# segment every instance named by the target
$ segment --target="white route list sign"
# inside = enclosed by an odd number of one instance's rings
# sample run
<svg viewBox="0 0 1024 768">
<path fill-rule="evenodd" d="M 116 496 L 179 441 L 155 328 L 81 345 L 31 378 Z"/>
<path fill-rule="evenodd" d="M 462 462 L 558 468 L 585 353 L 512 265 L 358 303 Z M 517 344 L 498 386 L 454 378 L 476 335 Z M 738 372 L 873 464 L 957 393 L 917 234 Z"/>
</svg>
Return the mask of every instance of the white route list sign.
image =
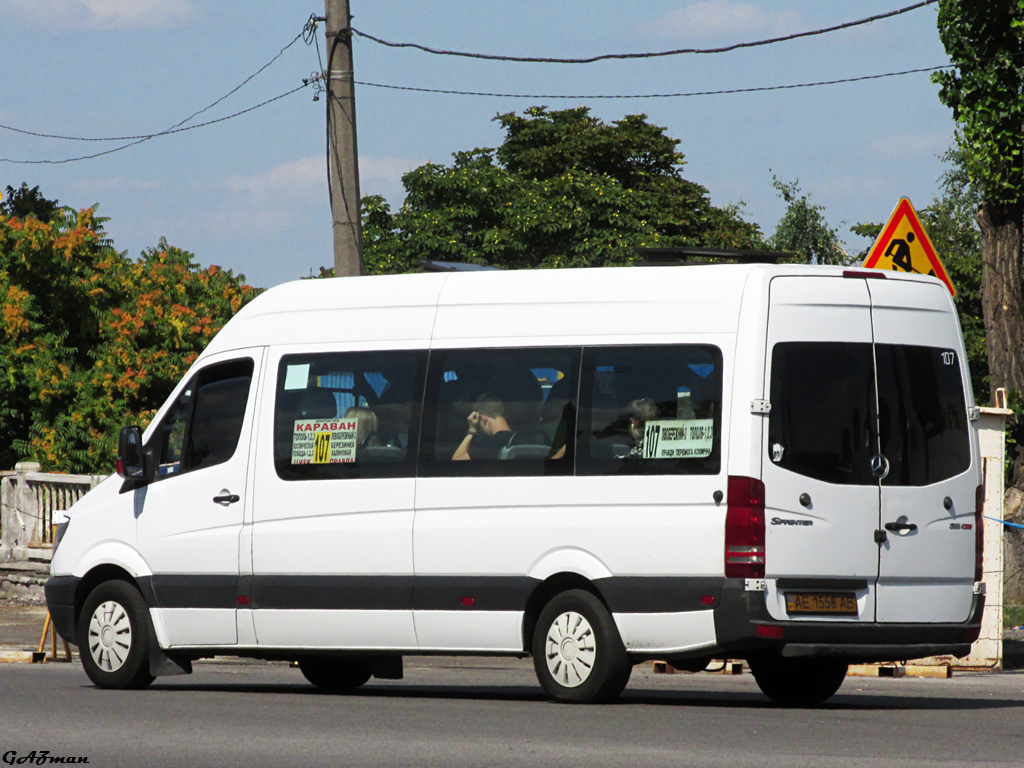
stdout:
<svg viewBox="0 0 1024 768">
<path fill-rule="evenodd" d="M 320 420 L 295 420 L 292 439 L 291 464 L 330 464 L 355 462 L 358 419 L 337 418 Z"/>
<path fill-rule="evenodd" d="M 713 419 L 702 419 L 686 420 L 672 419 L 670 420 L 651 420 L 646 422 L 642 453 L 643 459 L 696 458 L 710 457 L 713 449 L 714 425 Z"/>
</svg>

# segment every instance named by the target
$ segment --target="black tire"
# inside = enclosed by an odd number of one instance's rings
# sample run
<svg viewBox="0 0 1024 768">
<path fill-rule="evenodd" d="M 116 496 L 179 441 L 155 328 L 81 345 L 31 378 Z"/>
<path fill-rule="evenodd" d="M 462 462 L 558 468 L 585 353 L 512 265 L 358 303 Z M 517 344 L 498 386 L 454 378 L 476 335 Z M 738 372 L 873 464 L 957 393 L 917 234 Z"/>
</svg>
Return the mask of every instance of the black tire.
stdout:
<svg viewBox="0 0 1024 768">
<path fill-rule="evenodd" d="M 779 657 L 759 657 L 748 659 L 750 669 L 761 691 L 775 703 L 785 706 L 805 707 L 819 705 L 835 694 L 842 685 L 848 670 L 848 663 L 832 659 L 790 659 Z"/>
<path fill-rule="evenodd" d="M 86 674 L 97 687 L 109 689 L 143 689 L 155 679 L 149 670 L 150 624 L 148 609 L 140 592 L 132 585 L 124 581 L 115 580 L 105 582 L 94 588 L 84 602 L 78 625 L 78 637 L 80 654 Z"/>
<path fill-rule="evenodd" d="M 321 690 L 332 693 L 343 693 L 353 691 L 367 682 L 373 674 L 372 660 L 353 657 L 309 656 L 298 659 L 298 664 L 301 672 L 309 682 Z"/>
<path fill-rule="evenodd" d="M 612 701 L 619 696 L 628 682 L 632 668 L 616 626 L 609 611 L 596 596 L 585 590 L 576 589 L 557 594 L 539 614 L 532 641 L 532 652 L 535 670 L 541 686 L 556 701 L 569 703 L 596 703 Z"/>
</svg>

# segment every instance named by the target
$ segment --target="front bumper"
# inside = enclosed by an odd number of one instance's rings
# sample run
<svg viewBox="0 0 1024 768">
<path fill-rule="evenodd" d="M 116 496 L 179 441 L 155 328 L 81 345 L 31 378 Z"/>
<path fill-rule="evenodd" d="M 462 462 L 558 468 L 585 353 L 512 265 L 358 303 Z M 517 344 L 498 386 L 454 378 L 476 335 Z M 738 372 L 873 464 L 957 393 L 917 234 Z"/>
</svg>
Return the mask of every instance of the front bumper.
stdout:
<svg viewBox="0 0 1024 768">
<path fill-rule="evenodd" d="M 895 623 L 820 621 L 781 621 L 769 616 L 764 592 L 745 590 L 743 579 L 726 579 L 723 583 L 721 601 L 715 612 L 715 624 L 718 646 L 725 652 L 738 658 L 762 652 L 778 653 L 785 657 L 826 657 L 841 658 L 853 663 L 895 661 L 941 655 L 968 656 L 972 642 L 979 636 L 985 599 L 984 594 L 976 594 L 969 617 L 964 623 L 909 624 Z"/>
<path fill-rule="evenodd" d="M 77 644 L 75 606 L 75 596 L 81 579 L 73 576 L 58 576 L 49 578 L 44 586 L 44 590 L 48 609 L 54 626 L 61 638 L 72 644 Z"/>
</svg>

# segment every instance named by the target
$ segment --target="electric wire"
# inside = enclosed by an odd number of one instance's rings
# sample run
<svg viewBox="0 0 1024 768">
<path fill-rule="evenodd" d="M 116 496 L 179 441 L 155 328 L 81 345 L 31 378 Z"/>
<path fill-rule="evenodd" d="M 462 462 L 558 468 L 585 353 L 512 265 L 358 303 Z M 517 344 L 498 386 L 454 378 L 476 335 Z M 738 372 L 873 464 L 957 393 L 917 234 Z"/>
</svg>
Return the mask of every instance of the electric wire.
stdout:
<svg viewBox="0 0 1024 768">
<path fill-rule="evenodd" d="M 605 54 L 579 58 L 531 57 L 480 53 L 439 49 L 416 43 L 387 41 L 351 27 L 349 31 L 358 36 L 388 47 L 397 48 L 413 48 L 430 54 L 519 63 L 538 63 L 583 64 L 616 59 L 645 59 L 690 54 L 719 54 L 741 49 L 769 45 L 844 30 L 906 13 L 935 3 L 938 0 L 923 0 L 914 4 L 854 21 L 826 27 L 763 40 L 743 42 L 714 48 L 689 48 L 652 52 L 613 54 Z"/>
<path fill-rule="evenodd" d="M 97 153 L 58 160 L 19 160 L 0 157 L 0 161 L 16 164 L 59 164 L 92 159 L 124 150 L 151 139 L 205 127 L 241 116 L 274 102 L 312 85 L 322 90 L 325 79 L 323 61 L 316 32 L 320 18 L 312 14 L 301 31 L 268 62 L 234 88 L 216 100 L 165 130 L 148 134 L 113 137 L 80 137 L 43 133 L 0 124 L 0 129 L 40 138 L 88 142 L 125 141 L 130 143 Z M 279 59 L 300 37 L 308 45 L 315 43 L 320 71 L 303 80 L 302 85 L 248 108 L 217 119 L 189 126 L 183 125 L 230 97 Z M 426 93 L 497 98 L 590 100 L 679 98 L 763 92 L 843 84 L 949 69 L 957 66 L 952 64 L 878 74 L 792 84 L 686 92 L 647 94 L 522 94 L 413 87 L 355 80 L 356 85 L 385 89 Z M 720 53 L 742 48 L 760 46 L 841 30 L 902 14 L 932 4 L 938 0 L 923 0 L 915 4 L 855 21 L 770 39 L 740 43 L 718 48 L 698 49 L 681 49 L 651 53 L 607 54 L 581 59 L 567 59 L 516 57 L 437 50 L 412 43 L 391 43 L 350 28 L 352 33 L 391 47 L 414 47 L 430 53 L 505 61 L 543 63 L 587 63 L 609 59 L 630 59 L 659 57 L 689 53 Z M 328 142 L 330 151 L 330 133 L 328 129 Z M 318 99 L 319 89 L 313 99 Z"/>
<path fill-rule="evenodd" d="M 270 61 L 244 80 L 237 86 L 210 104 L 198 110 L 164 131 L 147 134 L 131 136 L 105 137 L 83 137 L 49 134 L 31 131 L 7 125 L 0 124 L 0 128 L 14 132 L 35 137 L 73 141 L 92 142 L 121 141 L 147 139 L 171 133 L 200 114 L 207 111 L 220 103 L 235 93 L 270 66 L 289 48 L 303 36 L 304 32 L 301 32 L 289 43 Z"/>
<path fill-rule="evenodd" d="M 129 137 L 138 139 L 127 144 L 94 154 L 57 160 L 19 160 L 0 157 L 0 162 L 5 162 L 17 164 L 60 164 L 90 159 L 118 152 L 154 138 L 190 131 L 223 122 L 243 115 L 275 102 L 312 85 L 312 81 L 306 80 L 303 84 L 286 92 L 245 109 L 223 117 L 189 126 L 177 127 L 163 131 L 138 137 Z"/>
<path fill-rule="evenodd" d="M 182 127 L 197 116 L 213 108 L 231 96 L 276 62 L 286 51 L 300 39 L 305 39 L 311 26 L 315 31 L 315 24 L 311 17 L 302 30 L 269 61 L 224 95 L 163 131 L 135 136 L 109 137 L 76 137 L 41 133 L 0 124 L 0 128 L 21 134 L 44 138 L 73 141 L 128 141 L 129 143 L 109 150 L 82 156 L 57 160 L 22 160 L 0 157 L 0 161 L 15 164 L 60 164 L 92 159 L 124 150 L 154 138 L 212 125 L 247 113 L 278 100 L 312 84 L 312 79 L 305 80 L 302 85 L 285 93 L 256 105 L 224 117 L 191 126 Z"/>
<path fill-rule="evenodd" d="M 881 79 L 919 73 L 932 72 L 956 67 L 950 64 L 871 75 L 866 75 L 830 80 L 790 84 L 702 91 L 649 94 L 592 94 L 569 95 L 561 94 L 524 94 L 464 91 L 393 85 L 362 81 L 356 81 L 356 85 L 385 89 L 454 95 L 500 98 L 535 99 L 607 100 L 677 98 L 736 94 L 807 88 L 834 85 Z"/>
<path fill-rule="evenodd" d="M 318 101 L 320 92 L 328 92 L 324 85 L 326 69 L 323 60 L 316 33 L 318 22 L 324 19 L 312 13 L 304 29 L 304 40 L 307 45 L 314 44 L 317 55 L 319 67 L 318 73 L 314 73 L 313 78 L 316 84 L 313 100 Z M 331 169 L 330 160 L 331 138 L 331 125 L 329 99 L 328 95 L 326 114 L 326 140 L 325 161 L 326 183 L 328 189 L 329 201 L 333 211 L 333 194 L 331 186 Z"/>
</svg>

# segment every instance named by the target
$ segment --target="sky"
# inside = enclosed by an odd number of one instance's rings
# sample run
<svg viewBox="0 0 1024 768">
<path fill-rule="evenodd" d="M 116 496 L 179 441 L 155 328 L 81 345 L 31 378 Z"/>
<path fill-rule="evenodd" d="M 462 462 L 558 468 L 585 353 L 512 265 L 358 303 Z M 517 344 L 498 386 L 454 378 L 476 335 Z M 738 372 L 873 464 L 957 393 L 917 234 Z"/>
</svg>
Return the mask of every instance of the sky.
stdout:
<svg viewBox="0 0 1024 768">
<path fill-rule="evenodd" d="M 194 253 L 198 262 L 244 273 L 249 283 L 264 288 L 315 273 L 334 262 L 326 166 L 325 102 L 310 86 L 245 114 L 197 129 L 155 138 L 97 158 L 63 163 L 14 163 L 10 160 L 58 161 L 102 152 L 128 143 L 40 138 L 9 129 L 82 138 L 138 136 L 166 130 L 223 97 L 263 67 L 299 34 L 310 15 L 324 15 L 324 3 L 287 0 L 0 0 L 0 152 L 0 190 L 26 182 L 48 198 L 79 209 L 97 204 L 113 246 L 133 257 L 165 240 Z M 569 65 L 486 61 L 391 48 L 357 36 L 353 46 L 361 194 L 383 194 L 396 209 L 404 198 L 401 175 L 429 161 L 448 165 L 456 151 L 500 145 L 503 135 L 493 117 L 541 104 L 556 109 L 585 105 L 606 123 L 639 113 L 666 130 L 686 157 L 683 177 L 706 187 L 714 205 L 743 204 L 743 217 L 771 235 L 785 209 L 771 180 L 798 181 L 852 251 L 871 245 L 848 230 L 858 222 L 883 222 L 903 195 L 923 209 L 937 196 L 943 153 L 953 142 L 954 122 L 926 73 L 815 87 L 721 95 L 639 99 L 642 95 L 770 87 L 867 76 L 949 64 L 937 33 L 935 4 L 863 26 L 734 52 Z M 584 2 L 580 0 L 449 0 L 431 3 L 385 0 L 350 0 L 354 29 L 383 39 L 451 50 L 542 57 L 576 57 L 726 45 L 777 37 L 842 24 L 911 5 L 914 0 L 665 0 Z M 184 126 L 223 118 L 289 92 L 321 68 L 316 47 L 300 39 L 248 83 Z M 524 95 L 504 98 L 403 91 L 380 85 Z M 317 31 L 321 55 L 326 52 L 322 23 Z M 585 98 L 597 95 L 626 95 L 622 100 Z"/>
</svg>

